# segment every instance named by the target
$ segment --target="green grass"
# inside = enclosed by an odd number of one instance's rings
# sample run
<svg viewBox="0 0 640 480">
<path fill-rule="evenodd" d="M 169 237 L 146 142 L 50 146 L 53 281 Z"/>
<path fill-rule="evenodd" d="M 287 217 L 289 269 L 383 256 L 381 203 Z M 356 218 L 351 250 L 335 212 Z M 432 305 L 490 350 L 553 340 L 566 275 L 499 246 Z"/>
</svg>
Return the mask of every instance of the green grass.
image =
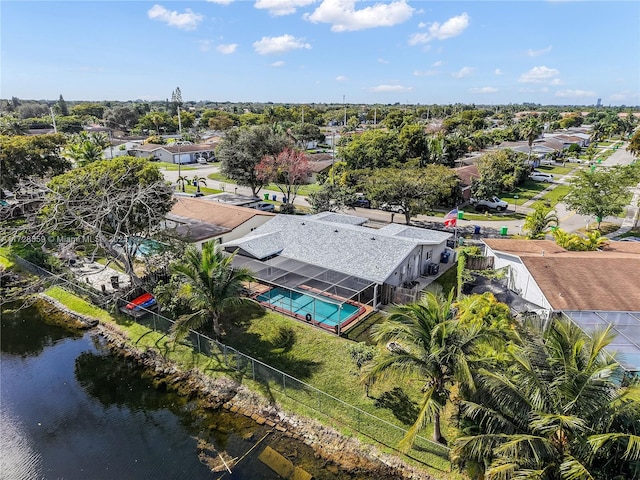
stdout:
<svg viewBox="0 0 640 480">
<path fill-rule="evenodd" d="M 179 171 L 177 170 L 184 171 L 197 170 L 197 168 L 192 166 L 188 166 L 182 165 L 180 167 L 176 164 L 161 163 L 159 166 L 161 170 L 170 171 Z"/>
<path fill-rule="evenodd" d="M 423 382 L 416 378 L 403 381 L 400 398 L 405 401 L 390 401 L 399 396 L 388 395 L 398 383 L 390 381 L 378 383 L 370 392 L 372 397 L 387 398 L 386 407 L 376 407 L 374 398 L 367 398 L 346 347 L 352 342 L 274 313 L 266 312 L 256 306 L 237 312 L 233 327 L 229 328 L 225 343 L 347 402 L 405 429 L 409 426 L 407 420 L 415 410 Z M 229 370 L 219 357 L 210 357 L 197 353 L 190 346 L 173 342 L 168 336 L 150 329 L 122 315 L 109 313 L 58 287 L 51 287 L 45 292 L 72 310 L 107 323 L 117 324 L 128 337 L 130 342 L 142 349 L 154 348 L 186 370 L 197 368 L 213 377 L 230 376 L 241 381 L 250 388 L 278 401 L 284 409 L 307 417 L 316 418 L 349 436 L 356 436 L 367 443 L 373 439 L 387 446 L 385 450 L 391 453 L 399 440 L 399 432 L 381 424 L 377 426 L 365 418 L 367 437 L 346 426 L 345 406 L 295 385 L 288 385 L 286 396 L 282 391 L 280 378 L 274 378 L 275 383 L 252 380 L 250 372 Z M 450 472 L 449 460 L 437 453 L 413 449 L 409 455 L 430 466 L 427 471 L 438 478 L 453 480 L 462 477 Z M 295 340 L 288 350 L 273 344 L 282 328 L 294 331 Z M 443 433 L 450 438 L 453 433 L 445 423 Z M 427 439 L 431 433 L 428 427 L 422 434 Z"/>
<path fill-rule="evenodd" d="M 636 228 L 631 230 L 623 234 L 616 238 L 636 237 L 640 237 L 640 228 Z"/>
<path fill-rule="evenodd" d="M 302 196 L 306 196 L 313 192 L 317 191 L 322 187 L 317 184 L 307 184 L 305 185 L 301 185 L 298 190 L 297 195 Z M 227 183 L 235 184 L 235 181 L 227 177 L 220 173 L 212 173 L 207 176 L 207 178 L 216 181 Z M 278 186 L 275 184 L 268 184 L 263 187 L 264 190 L 279 192 Z M 281 192 L 278 196 L 280 198 L 281 196 Z M 262 197 L 262 194 L 258 195 Z"/>
<path fill-rule="evenodd" d="M 553 208 L 557 203 L 561 202 L 564 198 L 570 191 L 571 187 L 567 185 L 556 185 L 553 189 L 545 193 L 535 202 L 530 206 L 534 209 L 537 204 L 544 204 L 549 206 Z"/>
<path fill-rule="evenodd" d="M 225 190 L 215 189 L 200 185 L 200 192 L 206 195 L 208 195 L 221 193 Z M 185 185 L 184 193 L 188 193 L 193 194 L 197 192 L 197 188 L 191 185 Z M 177 192 L 183 192 L 181 185 L 178 185 L 176 189 Z"/>
<path fill-rule="evenodd" d="M 551 173 L 551 174 L 563 176 L 571 172 L 576 167 L 564 166 L 550 166 L 545 165 L 537 167 L 537 170 L 547 173 Z"/>
<path fill-rule="evenodd" d="M 548 187 L 549 184 L 542 182 L 538 182 L 531 180 L 526 180 L 523 185 L 520 186 L 512 192 L 505 193 L 501 194 L 500 198 L 510 204 L 522 205 L 526 202 L 533 199 L 537 195 Z M 514 198 L 515 195 L 519 195 L 517 199 Z"/>
</svg>

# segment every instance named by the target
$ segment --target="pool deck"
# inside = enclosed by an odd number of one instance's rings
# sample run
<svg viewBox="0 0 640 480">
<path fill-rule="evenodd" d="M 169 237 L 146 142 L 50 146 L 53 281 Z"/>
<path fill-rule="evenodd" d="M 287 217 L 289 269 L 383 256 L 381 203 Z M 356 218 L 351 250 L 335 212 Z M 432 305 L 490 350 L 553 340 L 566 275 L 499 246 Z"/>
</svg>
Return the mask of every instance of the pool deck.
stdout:
<svg viewBox="0 0 640 480">
<path fill-rule="evenodd" d="M 337 325 L 328 325 L 323 322 L 314 320 L 302 315 L 274 305 L 268 302 L 258 301 L 258 297 L 266 293 L 273 288 L 285 288 L 283 287 L 271 287 L 267 285 L 257 284 L 251 284 L 248 288 L 251 292 L 251 297 L 259 302 L 264 307 L 305 323 L 322 329 L 329 332 L 338 333 Z M 373 308 L 326 292 L 301 284 L 298 288 L 305 290 L 316 295 L 329 298 L 341 303 L 346 303 L 359 308 L 349 318 L 340 324 L 340 334 L 345 333 L 359 323 L 363 319 L 373 312 Z"/>
</svg>

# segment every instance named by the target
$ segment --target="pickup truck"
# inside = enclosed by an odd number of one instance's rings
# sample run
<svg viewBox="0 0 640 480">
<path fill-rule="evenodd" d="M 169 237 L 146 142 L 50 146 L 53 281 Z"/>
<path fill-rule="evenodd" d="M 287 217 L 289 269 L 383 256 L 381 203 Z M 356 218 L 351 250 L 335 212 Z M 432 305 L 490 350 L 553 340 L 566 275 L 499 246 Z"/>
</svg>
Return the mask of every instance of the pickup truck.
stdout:
<svg viewBox="0 0 640 480">
<path fill-rule="evenodd" d="M 494 196 L 489 199 L 484 199 L 478 200 L 471 198 L 470 202 L 474 207 L 477 211 L 484 211 L 492 209 L 499 211 L 504 211 L 508 208 L 508 203 Z"/>
</svg>

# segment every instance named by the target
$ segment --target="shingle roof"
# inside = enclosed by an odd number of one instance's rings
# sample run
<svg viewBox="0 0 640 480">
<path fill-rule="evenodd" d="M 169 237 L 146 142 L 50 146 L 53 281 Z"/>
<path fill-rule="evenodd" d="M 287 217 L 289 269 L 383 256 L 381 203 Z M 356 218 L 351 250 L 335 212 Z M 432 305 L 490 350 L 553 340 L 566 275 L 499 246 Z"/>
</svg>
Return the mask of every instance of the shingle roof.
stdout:
<svg viewBox="0 0 640 480">
<path fill-rule="evenodd" d="M 224 247 L 237 247 L 256 258 L 262 259 L 277 253 L 281 256 L 320 266 L 379 283 L 384 283 L 387 279 L 418 245 L 438 245 L 444 242 L 451 234 L 420 229 L 415 227 L 391 226 L 378 230 L 358 225 L 355 220 L 350 222 L 347 217 L 359 218 L 342 214 L 320 214 L 306 217 L 279 215 L 241 239 L 225 243 Z M 426 232 L 421 235 L 418 231 Z"/>
<path fill-rule="evenodd" d="M 169 219 L 173 216 L 179 219 L 194 220 L 219 226 L 231 230 L 236 228 L 255 216 L 276 216 L 273 213 L 265 212 L 255 209 L 230 205 L 198 198 L 179 196 L 168 217 Z"/>
<path fill-rule="evenodd" d="M 519 256 L 554 310 L 595 310 L 618 311 L 637 311 L 640 307 L 640 245 L 632 242 L 609 242 L 608 246 L 601 251 L 583 252 L 570 252 L 559 247 L 552 241 L 547 240 L 529 241 L 501 239 L 488 239 L 484 242 L 493 250 Z"/>
</svg>

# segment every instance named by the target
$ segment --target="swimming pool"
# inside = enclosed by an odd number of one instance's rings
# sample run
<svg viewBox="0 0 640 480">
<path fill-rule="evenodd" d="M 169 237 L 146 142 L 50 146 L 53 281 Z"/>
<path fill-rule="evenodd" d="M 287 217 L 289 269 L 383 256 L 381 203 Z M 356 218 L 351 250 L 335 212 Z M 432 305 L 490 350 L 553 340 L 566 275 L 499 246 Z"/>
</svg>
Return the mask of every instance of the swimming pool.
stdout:
<svg viewBox="0 0 640 480">
<path fill-rule="evenodd" d="M 349 303 L 339 303 L 331 299 L 323 300 L 320 295 L 313 296 L 301 292 L 293 291 L 283 288 L 277 287 L 255 297 L 260 302 L 267 303 L 286 313 L 303 318 L 307 321 L 317 323 L 328 326 L 332 328 L 339 324 L 342 325 L 348 323 L 356 317 L 360 310 L 360 307 Z"/>
</svg>

